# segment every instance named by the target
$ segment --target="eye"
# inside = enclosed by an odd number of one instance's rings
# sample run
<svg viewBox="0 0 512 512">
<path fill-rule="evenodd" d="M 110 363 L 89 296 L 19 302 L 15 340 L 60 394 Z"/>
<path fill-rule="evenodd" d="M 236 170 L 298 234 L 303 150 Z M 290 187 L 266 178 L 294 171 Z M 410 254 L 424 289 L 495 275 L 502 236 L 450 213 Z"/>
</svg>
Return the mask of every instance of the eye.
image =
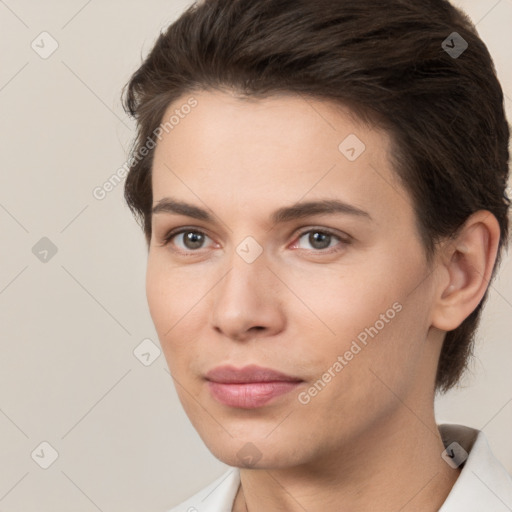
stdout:
<svg viewBox="0 0 512 512">
<path fill-rule="evenodd" d="M 328 230 L 316 228 L 318 229 L 310 229 L 301 233 L 298 238 L 293 247 L 294 248 L 310 250 L 311 248 L 316 251 L 323 251 L 326 249 L 336 248 L 333 251 L 340 250 L 351 241 L 347 238 L 349 237 L 344 238 L 331 232 Z M 334 252 L 332 251 L 324 251 L 327 252 Z"/>
<path fill-rule="evenodd" d="M 166 235 L 162 245 L 168 245 L 172 243 L 174 245 L 181 251 L 185 252 L 190 251 L 194 251 L 204 248 L 206 240 L 212 240 L 203 232 L 198 230 L 187 228 L 189 229 L 182 229 L 179 231 L 173 231 Z"/>
<path fill-rule="evenodd" d="M 310 229 L 299 234 L 291 248 L 296 249 L 303 249 L 329 253 L 341 250 L 350 243 L 350 239 L 349 235 L 343 237 L 324 228 Z M 207 241 L 214 243 L 212 239 L 202 231 L 194 228 L 182 228 L 179 230 L 174 230 L 166 234 L 161 245 L 163 246 L 172 245 L 174 250 L 184 253 L 191 252 L 199 252 L 199 250 L 207 248 Z"/>
</svg>

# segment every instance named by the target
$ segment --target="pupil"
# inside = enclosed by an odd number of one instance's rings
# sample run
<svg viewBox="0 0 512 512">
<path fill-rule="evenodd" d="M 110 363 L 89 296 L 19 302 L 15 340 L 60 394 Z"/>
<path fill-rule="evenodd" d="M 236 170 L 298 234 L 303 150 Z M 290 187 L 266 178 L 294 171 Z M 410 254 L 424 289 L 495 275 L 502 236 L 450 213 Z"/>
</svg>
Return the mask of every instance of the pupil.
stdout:
<svg viewBox="0 0 512 512">
<path fill-rule="evenodd" d="M 328 247 L 330 243 L 330 235 L 318 232 L 312 232 L 309 236 L 309 241 L 313 247 L 320 249 L 322 249 Z"/>
<path fill-rule="evenodd" d="M 200 233 L 194 232 L 187 232 L 185 238 L 185 245 L 190 249 L 195 249 L 201 247 L 201 246 L 203 242 L 202 236 Z"/>
</svg>

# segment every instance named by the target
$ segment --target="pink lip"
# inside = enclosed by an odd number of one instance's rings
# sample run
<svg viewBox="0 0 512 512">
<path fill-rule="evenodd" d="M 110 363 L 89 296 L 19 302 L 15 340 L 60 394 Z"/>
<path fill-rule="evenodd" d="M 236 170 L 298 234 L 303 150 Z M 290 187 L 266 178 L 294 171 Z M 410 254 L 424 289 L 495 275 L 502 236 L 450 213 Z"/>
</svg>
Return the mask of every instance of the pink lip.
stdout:
<svg viewBox="0 0 512 512">
<path fill-rule="evenodd" d="M 277 371 L 253 365 L 238 369 L 232 366 L 223 366 L 215 368 L 205 375 L 209 389 L 215 399 L 227 406 L 249 409 L 260 407 L 277 397 L 290 391 L 298 386 L 303 380 Z"/>
</svg>

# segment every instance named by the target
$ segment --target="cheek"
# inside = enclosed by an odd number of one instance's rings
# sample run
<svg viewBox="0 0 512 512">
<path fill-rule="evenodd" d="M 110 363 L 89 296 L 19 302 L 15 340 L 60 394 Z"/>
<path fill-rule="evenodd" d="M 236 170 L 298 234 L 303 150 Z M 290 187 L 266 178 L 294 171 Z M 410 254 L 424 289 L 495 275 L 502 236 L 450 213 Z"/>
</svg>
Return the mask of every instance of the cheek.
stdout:
<svg viewBox="0 0 512 512">
<path fill-rule="evenodd" d="M 149 254 L 146 274 L 146 295 L 150 313 L 158 333 L 164 336 L 161 340 L 163 342 L 180 328 L 183 319 L 193 313 L 194 306 L 201 298 L 204 292 L 201 287 L 202 281 L 182 268 L 173 268 L 162 254 Z"/>
<path fill-rule="evenodd" d="M 379 400 L 396 402 L 395 393 L 400 396 L 406 395 L 421 371 L 424 355 L 428 330 L 428 307 L 426 293 L 420 286 L 411 294 L 412 284 L 405 279 L 399 286 L 393 287 L 391 283 L 385 292 L 379 294 L 381 300 L 377 300 L 365 309 L 364 300 L 354 311 L 354 315 L 358 315 L 358 311 L 364 311 L 364 317 L 358 316 L 359 325 L 355 326 L 351 333 L 350 342 L 343 338 L 344 359 L 348 360 L 346 368 L 353 377 L 351 389 L 370 403 L 379 396 Z M 377 407 L 377 402 L 372 403 Z"/>
<path fill-rule="evenodd" d="M 146 296 L 151 317 L 162 342 L 163 340 L 161 335 L 164 329 L 164 321 L 167 317 L 166 311 L 172 311 L 172 296 L 170 296 L 165 276 L 156 264 L 155 259 L 150 256 L 148 260 L 148 264 L 146 274 Z M 170 323 L 167 327 L 168 329 L 171 325 Z"/>
<path fill-rule="evenodd" d="M 389 308 L 381 308 L 379 303 L 373 304 L 363 301 L 352 301 L 338 315 L 336 324 L 333 311 L 332 321 L 336 334 L 327 343 L 325 338 L 311 348 L 308 359 L 316 371 L 307 388 L 298 398 L 309 423 L 311 416 L 329 418 L 322 421 L 327 431 L 337 429 L 331 424 L 342 420 L 346 431 L 362 431 L 369 421 L 378 421 L 390 415 L 392 409 L 401 406 L 396 397 L 405 395 L 415 375 L 419 361 L 420 344 L 413 342 L 414 333 L 411 327 L 414 322 L 415 312 L 396 302 Z M 384 317 L 380 318 L 381 310 Z"/>
<path fill-rule="evenodd" d="M 367 372 L 372 365 L 393 369 L 393 362 L 411 356 L 410 351 L 419 350 L 428 326 L 428 310 L 425 286 L 419 286 L 427 271 L 421 261 L 406 253 L 400 262 L 394 257 L 383 258 L 357 266 L 332 270 L 321 269 L 313 275 L 304 273 L 291 276 L 295 293 L 307 305 L 308 311 L 299 301 L 290 302 L 298 329 L 308 334 L 319 341 L 308 346 L 309 360 L 317 372 L 323 372 L 332 367 L 341 355 L 344 360 L 343 365 L 361 368 L 361 372 Z"/>
<path fill-rule="evenodd" d="M 158 261 L 158 258 L 149 256 L 146 277 L 146 295 L 150 314 L 171 373 L 175 375 L 175 363 L 179 360 L 183 364 L 194 345 L 193 340 L 196 336 L 194 330 L 198 324 L 193 317 L 197 311 L 194 307 L 200 299 L 204 292 L 198 289 L 196 282 L 193 287 L 187 287 L 187 280 L 182 271 L 173 271 Z"/>
<path fill-rule="evenodd" d="M 382 271 L 377 266 L 362 266 L 332 269 L 320 269 L 316 272 L 298 273 L 289 276 L 289 281 L 294 283 L 294 292 L 298 300 L 290 297 L 289 305 L 295 312 L 297 322 L 308 325 L 311 331 L 314 327 L 317 333 L 321 334 L 325 343 L 342 347 L 359 336 L 363 342 L 366 330 L 375 325 L 379 332 L 385 330 L 397 315 L 403 295 L 403 286 L 398 279 L 383 279 L 383 276 L 394 275 L 390 272 Z"/>
</svg>

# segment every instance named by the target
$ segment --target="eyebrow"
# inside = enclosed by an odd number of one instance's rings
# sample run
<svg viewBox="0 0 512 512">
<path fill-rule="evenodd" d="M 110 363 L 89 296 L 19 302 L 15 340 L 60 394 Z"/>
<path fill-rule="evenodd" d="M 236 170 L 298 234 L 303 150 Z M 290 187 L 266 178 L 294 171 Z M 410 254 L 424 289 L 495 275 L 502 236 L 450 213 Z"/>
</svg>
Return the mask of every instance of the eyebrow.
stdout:
<svg viewBox="0 0 512 512">
<path fill-rule="evenodd" d="M 302 218 L 315 215 L 328 214 L 345 214 L 372 220 L 369 213 L 357 207 L 339 200 L 333 199 L 320 200 L 297 203 L 291 206 L 279 208 L 271 214 L 271 220 L 273 224 L 283 223 Z M 152 214 L 166 213 L 182 215 L 208 222 L 215 222 L 213 215 L 205 209 L 169 197 L 165 197 L 158 202 L 152 209 Z"/>
</svg>

